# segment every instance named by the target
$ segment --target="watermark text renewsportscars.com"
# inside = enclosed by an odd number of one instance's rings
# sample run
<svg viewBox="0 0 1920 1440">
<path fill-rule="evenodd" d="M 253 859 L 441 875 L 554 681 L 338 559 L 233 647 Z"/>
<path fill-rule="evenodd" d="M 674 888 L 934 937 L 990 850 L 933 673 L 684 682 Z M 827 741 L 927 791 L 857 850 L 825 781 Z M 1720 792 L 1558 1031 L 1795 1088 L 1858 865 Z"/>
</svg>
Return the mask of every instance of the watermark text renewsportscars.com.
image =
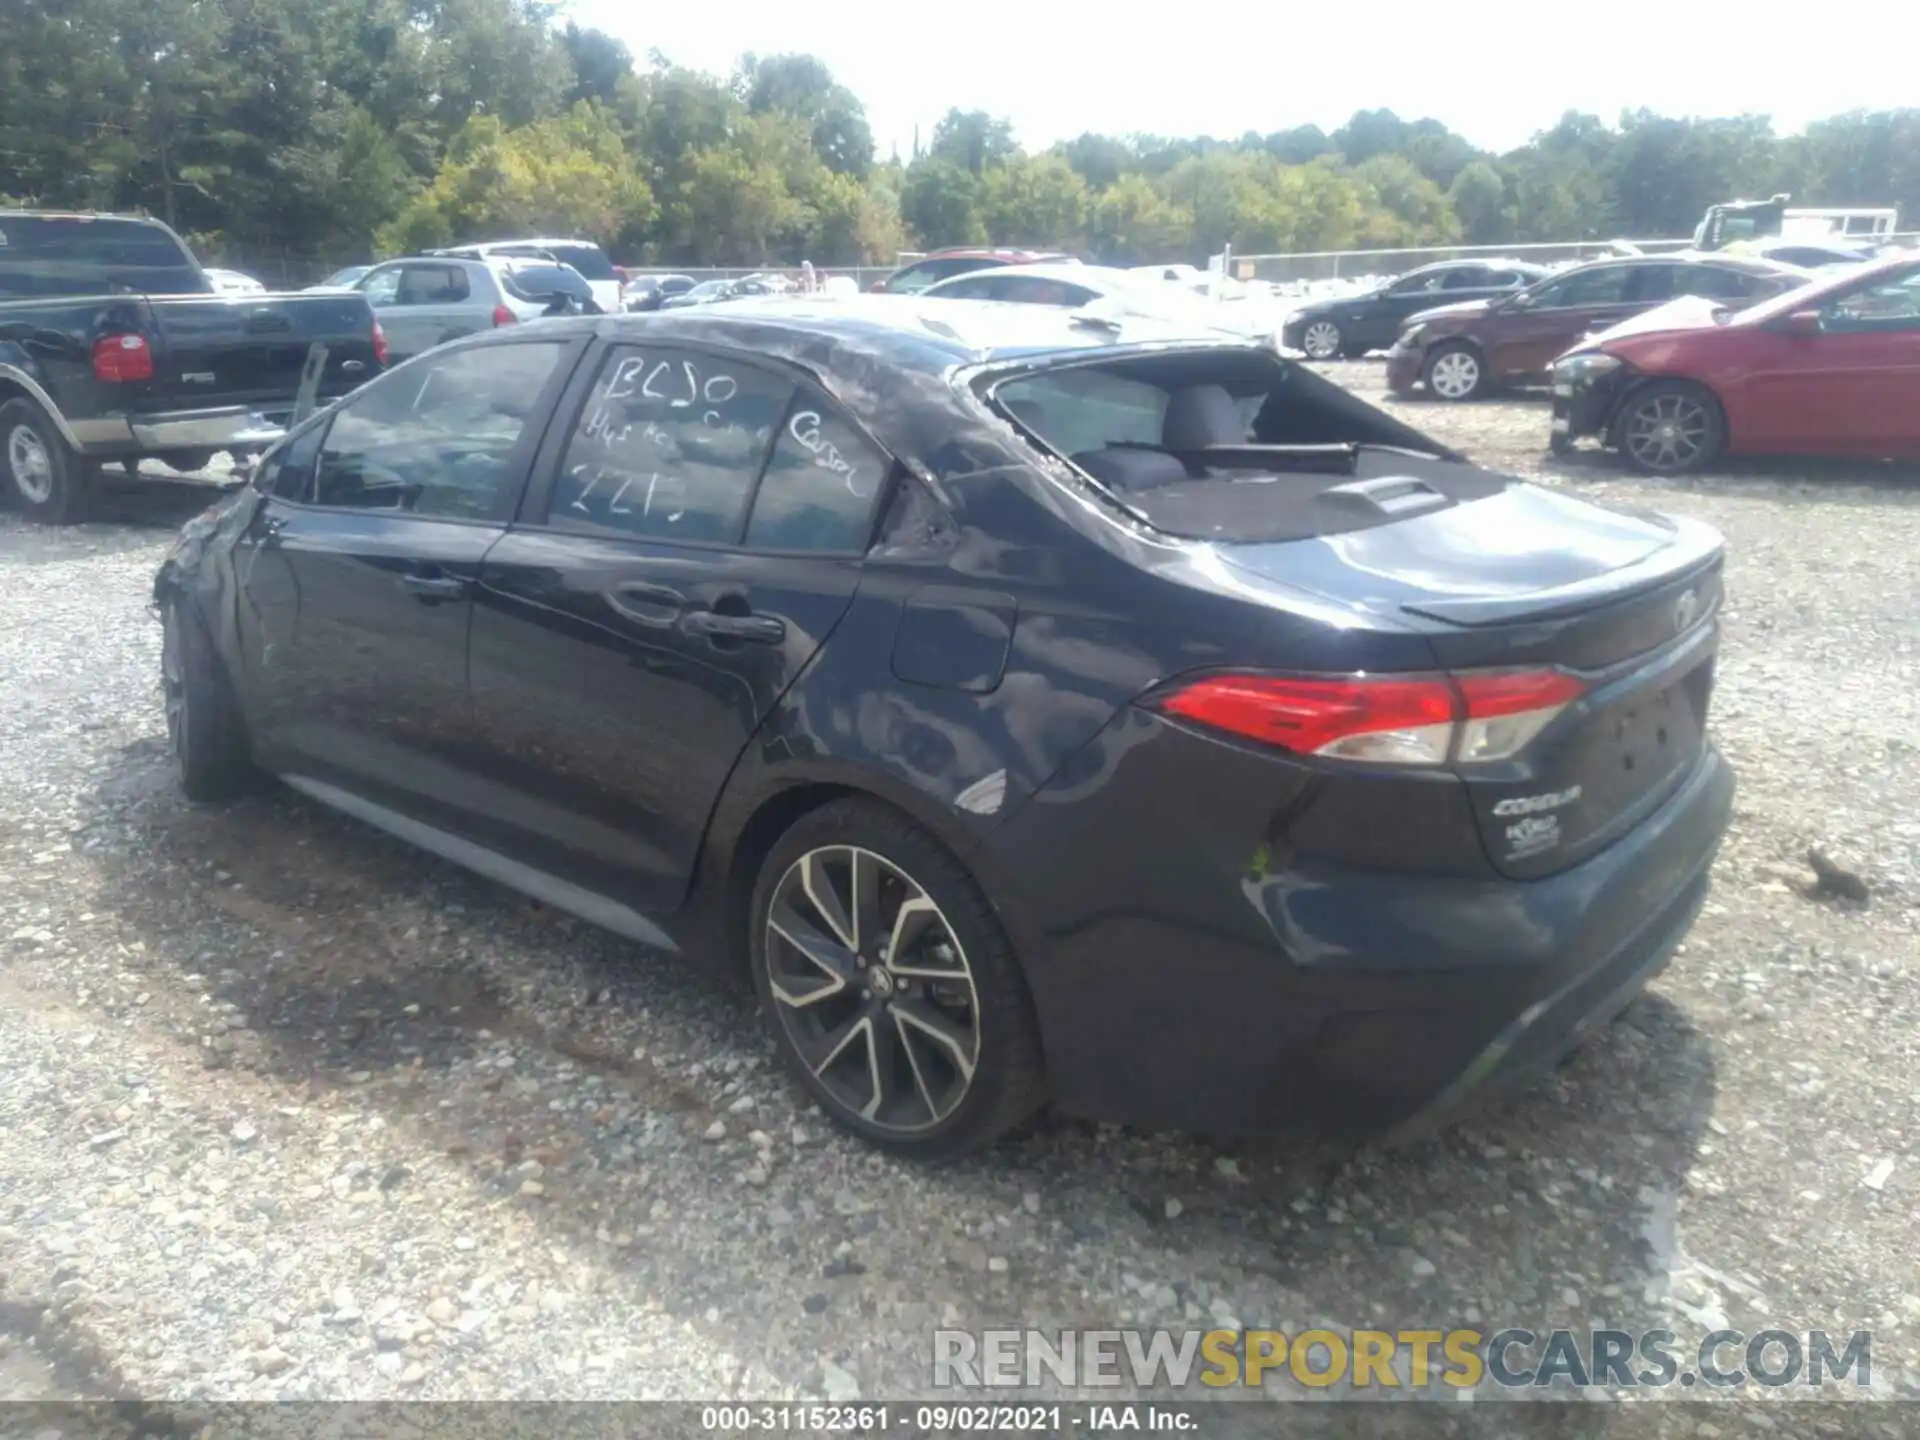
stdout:
<svg viewBox="0 0 1920 1440">
<path fill-rule="evenodd" d="M 1229 1388 L 1291 1383 L 1317 1390 L 1464 1390 L 1489 1385 L 1505 1390 L 1697 1388 L 1703 1393 L 1755 1386 L 1871 1386 L 1871 1332 L 1712 1331 L 1693 1341 L 1666 1330 L 1535 1331 L 1517 1327 L 1495 1330 L 1476 1328 L 1306 1330 L 1290 1335 L 1280 1330 L 939 1330 L 933 1336 L 933 1385 L 938 1389 L 1069 1387 L 1075 1389 Z"/>
</svg>

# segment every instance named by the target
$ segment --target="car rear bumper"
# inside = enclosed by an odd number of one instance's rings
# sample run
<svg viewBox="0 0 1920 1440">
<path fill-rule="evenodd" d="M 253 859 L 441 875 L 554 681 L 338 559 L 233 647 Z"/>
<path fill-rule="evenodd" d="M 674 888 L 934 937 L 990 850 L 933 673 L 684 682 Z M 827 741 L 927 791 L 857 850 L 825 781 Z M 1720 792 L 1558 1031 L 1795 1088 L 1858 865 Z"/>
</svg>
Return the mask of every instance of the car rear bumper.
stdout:
<svg viewBox="0 0 1920 1440">
<path fill-rule="evenodd" d="M 89 455 L 105 457 L 155 455 L 197 450 L 251 452 L 263 449 L 282 438 L 292 417 L 291 397 L 285 404 L 263 407 L 230 407 L 178 412 L 137 413 L 74 423 L 72 427 L 81 449 Z M 318 396 L 318 405 L 328 405 L 351 390 L 339 390 Z"/>
<path fill-rule="evenodd" d="M 1109 782 L 1072 800 L 1044 789 L 986 842 L 996 876 L 1016 876 L 1017 910 L 1033 919 L 1024 954 L 1058 1104 L 1092 1118 L 1233 1137 L 1290 1131 L 1361 1140 L 1436 1124 L 1486 1087 L 1543 1069 L 1618 1010 L 1664 965 L 1701 906 L 1710 865 L 1732 813 L 1733 774 L 1710 746 L 1672 797 L 1638 828 L 1593 858 L 1545 879 L 1518 883 L 1474 875 L 1404 874 L 1330 863 L 1290 850 L 1286 820 L 1236 782 L 1193 804 L 1126 797 L 1127 754 Z M 1244 848 L 1230 833 L 1263 808 L 1266 838 Z M 1062 880 L 1063 855 L 1099 869 L 1097 882 Z M 1168 740 L 1160 735 L 1127 743 L 1135 754 Z"/>
</svg>

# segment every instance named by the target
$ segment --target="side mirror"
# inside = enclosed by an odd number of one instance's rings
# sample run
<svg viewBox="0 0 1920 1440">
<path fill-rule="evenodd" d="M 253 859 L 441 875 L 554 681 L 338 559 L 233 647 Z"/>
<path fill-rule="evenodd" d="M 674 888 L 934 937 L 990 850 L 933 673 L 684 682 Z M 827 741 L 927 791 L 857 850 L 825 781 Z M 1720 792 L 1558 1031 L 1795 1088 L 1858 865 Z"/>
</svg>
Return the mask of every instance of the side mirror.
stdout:
<svg viewBox="0 0 1920 1440">
<path fill-rule="evenodd" d="M 1535 302 L 1534 298 L 1529 292 L 1520 291 L 1512 294 L 1506 302 L 1506 308 L 1520 310 L 1531 308 Z"/>
<path fill-rule="evenodd" d="M 1784 327 L 1786 333 L 1793 336 L 1803 338 L 1819 335 L 1822 331 L 1822 315 L 1820 311 L 1811 309 L 1792 312 L 1785 318 Z"/>
</svg>

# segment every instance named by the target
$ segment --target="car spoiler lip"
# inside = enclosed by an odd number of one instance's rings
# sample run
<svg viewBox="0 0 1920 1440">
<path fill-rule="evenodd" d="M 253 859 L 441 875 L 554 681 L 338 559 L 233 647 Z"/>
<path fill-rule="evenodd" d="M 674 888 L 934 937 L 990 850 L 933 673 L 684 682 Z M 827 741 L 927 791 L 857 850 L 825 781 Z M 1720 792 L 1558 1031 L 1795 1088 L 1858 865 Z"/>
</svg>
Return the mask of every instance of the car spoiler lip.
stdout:
<svg viewBox="0 0 1920 1440">
<path fill-rule="evenodd" d="M 1675 531 L 1673 541 L 1633 563 L 1562 586 L 1522 594 L 1452 599 L 1429 598 L 1403 604 L 1400 608 L 1409 613 L 1462 626 L 1498 625 L 1519 620 L 1545 620 L 1592 608 L 1598 603 L 1626 599 L 1697 574 L 1719 562 L 1724 554 L 1724 538 L 1709 525 L 1677 517 L 1669 520 Z"/>
</svg>

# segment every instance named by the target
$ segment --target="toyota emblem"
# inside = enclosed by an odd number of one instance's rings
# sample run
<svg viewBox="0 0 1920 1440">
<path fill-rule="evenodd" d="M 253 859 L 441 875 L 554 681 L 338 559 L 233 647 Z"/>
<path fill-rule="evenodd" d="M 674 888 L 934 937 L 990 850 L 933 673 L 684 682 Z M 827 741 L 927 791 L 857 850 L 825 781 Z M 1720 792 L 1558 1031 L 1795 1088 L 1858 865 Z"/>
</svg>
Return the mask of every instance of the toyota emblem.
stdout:
<svg viewBox="0 0 1920 1440">
<path fill-rule="evenodd" d="M 1682 633 L 1690 628 L 1698 617 L 1700 608 L 1700 602 L 1697 592 L 1689 588 L 1679 596 L 1674 605 L 1673 614 L 1676 635 Z"/>
</svg>

